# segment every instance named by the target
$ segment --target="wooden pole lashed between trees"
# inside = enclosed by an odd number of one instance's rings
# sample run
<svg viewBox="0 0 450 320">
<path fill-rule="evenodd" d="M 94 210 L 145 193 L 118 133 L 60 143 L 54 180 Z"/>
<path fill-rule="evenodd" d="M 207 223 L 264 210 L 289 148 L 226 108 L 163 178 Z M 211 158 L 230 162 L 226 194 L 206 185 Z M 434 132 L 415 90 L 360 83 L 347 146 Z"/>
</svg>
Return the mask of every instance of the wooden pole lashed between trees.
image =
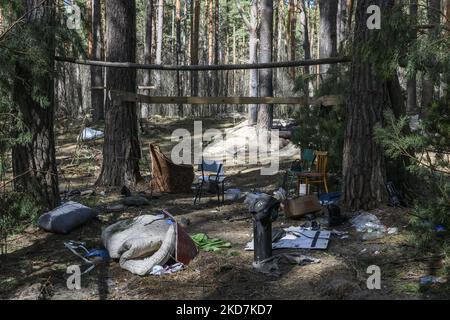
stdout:
<svg viewBox="0 0 450 320">
<path fill-rule="evenodd" d="M 297 61 L 275 62 L 266 63 L 244 64 L 212 65 L 171 65 L 149 64 L 141 64 L 129 62 L 111 62 L 87 60 L 80 60 L 72 58 L 56 56 L 54 59 L 58 61 L 85 65 L 118 68 L 143 69 L 148 70 L 184 71 L 199 71 L 222 70 L 235 70 L 256 69 L 279 68 L 300 67 L 305 66 L 329 64 L 346 63 L 352 62 L 350 57 L 336 57 L 319 59 L 301 60 Z"/>
</svg>

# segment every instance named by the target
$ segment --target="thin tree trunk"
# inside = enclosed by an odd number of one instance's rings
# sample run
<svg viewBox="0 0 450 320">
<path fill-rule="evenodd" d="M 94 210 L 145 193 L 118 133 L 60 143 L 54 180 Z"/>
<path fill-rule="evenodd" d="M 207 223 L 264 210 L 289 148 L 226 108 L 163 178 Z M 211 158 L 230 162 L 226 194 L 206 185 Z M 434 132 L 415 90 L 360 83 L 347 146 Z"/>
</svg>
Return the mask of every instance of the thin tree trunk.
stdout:
<svg viewBox="0 0 450 320">
<path fill-rule="evenodd" d="M 261 12 L 260 40 L 260 62 L 264 63 L 268 62 L 272 62 L 273 20 L 273 0 L 260 0 Z M 273 73 L 272 69 L 261 69 L 259 73 L 260 92 L 260 96 L 265 97 L 273 96 Z M 272 127 L 273 117 L 273 105 L 263 104 L 259 106 L 257 124 L 259 129 L 269 129 Z"/>
<path fill-rule="evenodd" d="M 55 46 L 55 36 L 52 32 L 55 21 L 55 7 L 53 1 L 48 1 L 41 7 L 35 10 L 26 17 L 26 23 L 40 30 L 46 28 L 46 32 L 35 33 L 31 34 L 37 45 L 44 45 L 47 53 L 46 62 L 49 72 L 44 74 L 38 75 L 39 79 L 34 78 L 32 65 L 17 62 L 12 97 L 19 110 L 21 119 L 31 138 L 27 143 L 14 145 L 12 150 L 13 172 L 15 179 L 15 190 L 22 192 L 26 192 L 31 195 L 37 203 L 48 209 L 52 209 L 59 205 L 60 201 L 57 168 L 55 156 L 54 119 L 54 82 L 53 77 Z M 23 0 L 23 9 L 26 13 L 40 4 L 41 0 Z M 30 89 L 32 87 L 37 89 L 33 95 Z"/>
<path fill-rule="evenodd" d="M 383 109 L 390 104 L 386 82 L 379 77 L 371 64 L 361 61 L 361 46 L 373 36 L 373 32 L 366 27 L 367 16 L 366 11 L 368 6 L 372 4 L 385 8 L 386 4 L 385 0 L 358 0 L 356 11 L 356 22 L 352 57 L 350 94 L 346 109 L 347 122 L 344 138 L 343 165 L 343 201 L 346 208 L 352 210 L 367 210 L 375 208 L 382 204 L 386 198 L 384 186 L 385 178 L 385 162 L 382 147 L 374 141 L 373 132 L 375 125 L 382 123 L 382 117 Z"/>
<path fill-rule="evenodd" d="M 214 64 L 218 65 L 219 64 L 220 52 L 219 29 L 220 25 L 220 9 L 219 0 L 215 0 L 214 21 Z M 219 86 L 220 88 L 218 71 L 213 72 L 213 93 L 216 97 L 219 93 Z"/>
<path fill-rule="evenodd" d="M 417 75 L 415 71 L 410 75 L 408 76 L 407 83 L 407 114 L 415 114 L 417 111 Z M 417 0 L 410 0 L 410 5 L 409 10 L 410 18 L 412 26 L 417 25 L 417 15 L 418 11 Z M 417 39 L 417 32 L 414 35 L 414 40 Z"/>
<path fill-rule="evenodd" d="M 181 1 L 179 0 L 175 0 L 175 11 L 176 15 L 175 19 L 176 27 L 176 64 L 178 65 L 180 64 L 181 48 Z M 181 78 L 180 71 L 177 71 L 176 76 L 177 92 L 178 96 L 183 96 L 183 88 L 181 82 Z M 181 103 L 178 107 L 178 115 L 179 117 L 183 117 L 183 106 Z"/>
<path fill-rule="evenodd" d="M 245 17 L 245 13 L 243 11 L 238 0 L 237 4 L 241 15 L 246 25 L 249 32 L 249 60 L 248 60 L 250 64 L 257 63 L 258 59 L 258 0 L 252 0 L 250 8 L 250 21 Z M 258 69 L 250 69 L 249 72 L 249 97 L 258 97 Z M 254 125 L 257 123 L 258 111 L 258 107 L 256 104 L 248 105 L 248 125 Z"/>
<path fill-rule="evenodd" d="M 289 5 L 289 30 L 290 34 L 289 39 L 289 60 L 293 62 L 296 58 L 296 39 L 297 17 L 296 12 L 297 4 L 297 0 L 290 0 Z M 291 76 L 294 81 L 296 76 L 296 71 L 295 67 L 291 69 Z"/>
<path fill-rule="evenodd" d="M 190 49 L 191 61 L 191 65 L 198 65 L 199 59 L 198 50 L 199 52 L 199 30 L 200 8 L 200 0 L 191 0 L 191 16 L 192 14 L 191 23 L 191 40 Z M 191 81 L 190 79 L 191 87 L 191 96 L 198 96 L 198 72 L 193 71 L 195 72 L 191 72 Z"/>
<path fill-rule="evenodd" d="M 103 159 L 102 170 L 97 183 L 108 186 L 132 186 L 141 178 L 139 170 L 139 162 L 141 155 L 138 133 L 138 125 L 136 103 L 127 102 L 121 103 L 117 101 L 108 99 L 106 104 L 105 137 L 103 149 Z M 135 1 L 106 0 L 107 46 L 106 61 L 135 61 L 136 57 L 136 8 Z M 136 69 L 129 69 L 107 68 L 106 83 L 107 90 L 117 90 L 136 93 Z"/>
<path fill-rule="evenodd" d="M 429 108 L 433 101 L 435 91 L 435 87 L 436 83 L 435 79 L 432 79 L 432 75 L 426 73 L 423 75 L 422 90 L 422 106 L 423 114 L 426 114 L 426 110 Z M 440 18 L 441 0 L 429 0 L 427 14 L 429 24 L 436 25 L 440 23 Z M 428 32 L 430 32 L 429 37 L 431 42 L 435 38 L 435 34 L 436 30 L 433 29 Z"/>
<path fill-rule="evenodd" d="M 146 8 L 145 23 L 145 30 L 144 53 L 144 63 L 151 64 L 152 58 L 152 45 L 153 21 L 152 23 L 153 15 L 153 0 L 147 0 Z M 143 75 L 143 86 L 146 87 L 143 91 L 145 95 L 150 95 L 150 91 L 149 87 L 151 86 L 151 70 L 144 70 Z M 145 119 L 149 117 L 150 105 L 148 104 L 142 104 L 141 117 Z"/>
<path fill-rule="evenodd" d="M 158 6 L 157 15 L 158 15 L 156 31 L 156 49 L 155 64 L 161 64 L 162 62 L 162 57 L 163 35 L 164 12 L 164 0 L 158 0 Z M 161 85 L 161 72 L 157 71 L 155 74 L 155 86 L 159 93 L 163 92 Z"/>
<path fill-rule="evenodd" d="M 309 35 L 309 28 L 308 7 L 307 0 L 301 0 L 301 6 L 302 10 L 300 19 L 303 27 L 303 38 L 304 36 L 303 42 L 304 56 L 305 60 L 311 60 L 311 49 Z M 303 87 L 304 93 L 306 97 L 309 97 L 313 90 L 313 88 L 310 88 L 311 81 L 310 76 L 311 71 L 309 66 L 304 67 L 305 75 L 305 79 Z"/>
<path fill-rule="evenodd" d="M 347 26 L 347 22 L 349 18 L 348 15 L 348 0 L 337 0 L 339 1 L 338 5 L 337 20 L 337 46 L 338 52 L 341 52 L 343 48 L 344 43 L 346 39 L 347 33 L 346 34 Z"/>
<path fill-rule="evenodd" d="M 92 43 L 91 60 L 102 60 L 102 48 L 103 38 L 101 20 L 101 5 L 100 0 L 91 0 L 92 4 L 91 14 L 92 18 Z M 94 89 L 96 90 L 91 90 L 91 98 L 93 119 L 94 123 L 100 120 L 104 120 L 104 98 L 105 100 L 104 90 Z M 91 87 L 96 88 L 102 88 L 104 83 L 103 72 L 104 72 L 102 67 L 91 66 L 90 70 L 91 72 Z"/>
<path fill-rule="evenodd" d="M 337 56 L 337 18 L 338 4 L 336 0 L 332 1 L 328 0 L 319 0 L 320 12 L 320 39 L 319 58 L 326 58 L 333 57 Z M 323 78 L 330 68 L 330 65 L 320 65 L 320 72 Z"/>
</svg>

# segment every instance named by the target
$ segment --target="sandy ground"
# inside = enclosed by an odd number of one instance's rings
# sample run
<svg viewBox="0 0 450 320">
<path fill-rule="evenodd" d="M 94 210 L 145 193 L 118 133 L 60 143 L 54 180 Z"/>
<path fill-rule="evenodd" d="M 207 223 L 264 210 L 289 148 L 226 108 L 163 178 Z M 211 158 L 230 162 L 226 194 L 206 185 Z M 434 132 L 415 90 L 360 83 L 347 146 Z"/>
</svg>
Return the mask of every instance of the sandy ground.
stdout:
<svg viewBox="0 0 450 320">
<path fill-rule="evenodd" d="M 447 285 L 438 285 L 424 290 L 418 285 L 420 277 L 438 272 L 446 261 L 432 252 L 419 251 L 411 245 L 410 234 L 407 228 L 408 209 L 395 209 L 386 207 L 373 211 L 387 227 L 397 227 L 400 232 L 372 241 L 362 241 L 360 236 L 348 222 L 334 229 L 349 232 L 349 239 L 332 238 L 328 250 L 302 250 L 304 254 L 320 259 L 320 263 L 302 266 L 282 264 L 280 277 L 268 276 L 257 272 L 252 268 L 253 252 L 244 251 L 245 244 L 252 239 L 252 221 L 243 200 L 227 203 L 219 209 L 214 195 L 209 195 L 196 206 L 192 204 L 192 194 L 177 195 L 161 194 L 146 207 L 128 208 L 120 212 L 108 213 L 105 206 L 121 202 L 121 197 L 116 191 L 93 187 L 99 171 L 101 158 L 101 140 L 79 147 L 74 142 L 74 137 L 80 129 L 77 124 L 61 123 L 59 131 L 57 152 L 61 171 L 61 190 L 91 190 L 95 193 L 73 199 L 100 210 L 100 217 L 67 235 L 57 235 L 44 232 L 31 225 L 23 233 L 8 237 L 8 254 L 0 256 L 0 299 L 248 299 L 419 299 L 449 298 L 450 294 Z M 66 285 L 66 270 L 69 265 L 81 264 L 81 260 L 64 247 L 63 243 L 68 240 L 84 241 L 91 248 L 101 248 L 100 234 L 103 228 L 118 220 L 139 215 L 156 213 L 159 209 L 167 209 L 179 222 L 184 217 L 191 222 L 185 229 L 191 234 L 199 232 L 231 242 L 232 248 L 215 253 L 202 251 L 185 270 L 172 275 L 139 277 L 121 269 L 116 260 L 100 265 L 82 278 L 82 290 L 69 290 Z M 259 190 L 269 192 L 277 189 L 281 174 L 271 177 L 261 176 L 257 167 L 227 167 L 228 187 L 239 188 L 243 191 Z M 150 141 L 158 143 L 166 153 L 172 144 L 169 137 L 173 129 L 181 127 L 192 129 L 192 120 L 174 121 L 157 119 L 145 125 L 142 136 L 144 153 L 148 159 L 148 145 Z M 381 290 L 367 290 L 367 268 L 372 264 L 381 268 Z M 230 120 L 213 120 L 203 122 L 204 127 L 226 128 L 232 126 Z M 291 221 L 282 216 L 274 223 L 274 227 L 284 227 L 301 225 L 306 221 Z M 144 159 L 141 164 L 144 174 L 148 173 L 149 163 Z M 281 166 L 285 168 L 290 164 L 287 158 Z M 357 213 L 344 213 L 348 218 Z M 140 191 L 148 191 L 143 184 Z"/>
</svg>

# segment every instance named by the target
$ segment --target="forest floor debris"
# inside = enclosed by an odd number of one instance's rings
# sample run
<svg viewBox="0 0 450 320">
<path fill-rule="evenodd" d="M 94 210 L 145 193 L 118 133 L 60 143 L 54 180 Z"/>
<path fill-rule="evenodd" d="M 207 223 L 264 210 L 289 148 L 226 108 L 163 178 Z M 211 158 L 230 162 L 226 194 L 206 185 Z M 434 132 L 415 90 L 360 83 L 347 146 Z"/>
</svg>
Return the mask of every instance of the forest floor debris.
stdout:
<svg viewBox="0 0 450 320">
<path fill-rule="evenodd" d="M 291 264 L 279 264 L 280 276 L 275 278 L 256 272 L 252 265 L 254 253 L 243 250 L 246 243 L 251 240 L 253 232 L 251 217 L 243 200 L 228 201 L 218 210 L 216 196 L 207 194 L 201 204 L 193 206 L 191 194 L 180 195 L 162 194 L 145 207 L 124 207 L 120 210 L 108 212 L 106 207 L 120 203 L 123 198 L 119 190 L 92 189 L 100 169 L 100 162 L 91 158 L 81 158 L 75 175 L 65 175 L 61 180 L 61 190 L 94 190 L 95 192 L 83 197 L 74 195 L 74 200 L 89 206 L 99 208 L 101 219 L 95 219 L 66 235 L 56 235 L 32 227 L 32 231 L 8 236 L 8 252 L 0 256 L 0 299 L 16 299 L 27 296 L 37 299 L 241 299 L 413 299 L 450 298 L 449 283 L 434 283 L 428 291 L 421 288 L 419 278 L 432 274 L 445 279 L 445 257 L 419 250 L 411 245 L 409 232 L 406 228 L 408 209 L 386 207 L 372 212 L 384 226 L 395 226 L 399 229 L 395 234 L 375 240 L 361 241 L 358 232 L 348 222 L 333 228 L 340 232 L 346 232 L 349 237 L 343 241 L 332 237 L 327 250 L 298 250 L 294 252 L 319 259 L 320 263 L 300 266 Z M 98 266 L 82 278 L 82 290 L 69 290 L 66 285 L 68 266 L 80 264 L 80 259 L 65 248 L 63 243 L 72 240 L 85 242 L 87 248 L 98 248 L 102 246 L 100 236 L 102 229 L 118 221 L 156 212 L 166 208 L 177 220 L 188 219 L 190 223 L 183 226 L 189 234 L 204 233 L 231 243 L 232 248 L 226 248 L 217 253 L 202 251 L 183 271 L 156 277 L 151 276 L 141 277 L 122 269 L 117 261 L 111 260 Z M 230 187 L 239 187 L 242 192 L 271 192 L 277 189 L 279 176 L 269 179 L 261 175 L 257 166 L 227 166 L 227 174 L 230 180 Z M 157 142 L 166 153 L 171 147 L 170 134 L 174 128 L 193 126 L 191 120 L 171 121 L 164 119 L 162 124 L 143 131 L 143 155 L 148 154 L 148 141 Z M 64 138 L 60 133 L 57 146 L 57 155 L 61 160 L 60 167 L 64 170 L 65 166 L 70 165 L 76 141 Z M 370 290 L 366 288 L 367 275 L 366 270 L 369 265 L 379 265 L 382 271 L 381 290 Z M 283 229 L 290 225 L 302 226 L 306 220 L 291 221 L 282 215 L 274 222 L 273 227 Z M 209 122 L 209 127 L 231 127 L 233 121 L 217 119 Z M 101 139 L 90 142 L 95 152 L 101 151 Z M 144 157 L 141 172 L 148 177 L 148 167 Z M 148 192 L 148 181 L 137 190 Z M 282 169 L 290 167 L 287 161 L 281 164 Z M 67 130 L 67 126 L 61 126 L 60 130 Z M 353 214 L 342 212 L 349 218 Z M 74 132 L 80 132 L 78 128 L 73 128 Z M 98 194 L 104 190 L 104 197 Z M 89 178 L 83 178 L 89 172 Z M 284 253 L 284 249 L 275 253 Z M 32 286 L 33 292 L 27 291 Z"/>
</svg>

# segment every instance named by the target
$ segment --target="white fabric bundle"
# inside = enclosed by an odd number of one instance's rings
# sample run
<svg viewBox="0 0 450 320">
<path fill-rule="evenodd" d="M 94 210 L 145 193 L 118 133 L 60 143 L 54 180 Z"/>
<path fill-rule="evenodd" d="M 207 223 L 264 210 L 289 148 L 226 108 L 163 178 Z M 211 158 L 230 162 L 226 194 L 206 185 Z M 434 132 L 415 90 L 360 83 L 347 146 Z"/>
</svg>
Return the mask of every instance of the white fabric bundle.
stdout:
<svg viewBox="0 0 450 320">
<path fill-rule="evenodd" d="M 163 215 L 144 215 L 132 219 L 120 221 L 106 228 L 102 233 L 102 240 L 105 247 L 108 251 L 111 258 L 120 259 L 119 262 L 121 267 L 135 274 L 141 275 L 145 275 L 149 273 L 155 265 L 162 265 L 168 261 L 170 257 L 174 255 L 176 240 L 176 235 L 175 224 L 166 219 Z"/>
</svg>

